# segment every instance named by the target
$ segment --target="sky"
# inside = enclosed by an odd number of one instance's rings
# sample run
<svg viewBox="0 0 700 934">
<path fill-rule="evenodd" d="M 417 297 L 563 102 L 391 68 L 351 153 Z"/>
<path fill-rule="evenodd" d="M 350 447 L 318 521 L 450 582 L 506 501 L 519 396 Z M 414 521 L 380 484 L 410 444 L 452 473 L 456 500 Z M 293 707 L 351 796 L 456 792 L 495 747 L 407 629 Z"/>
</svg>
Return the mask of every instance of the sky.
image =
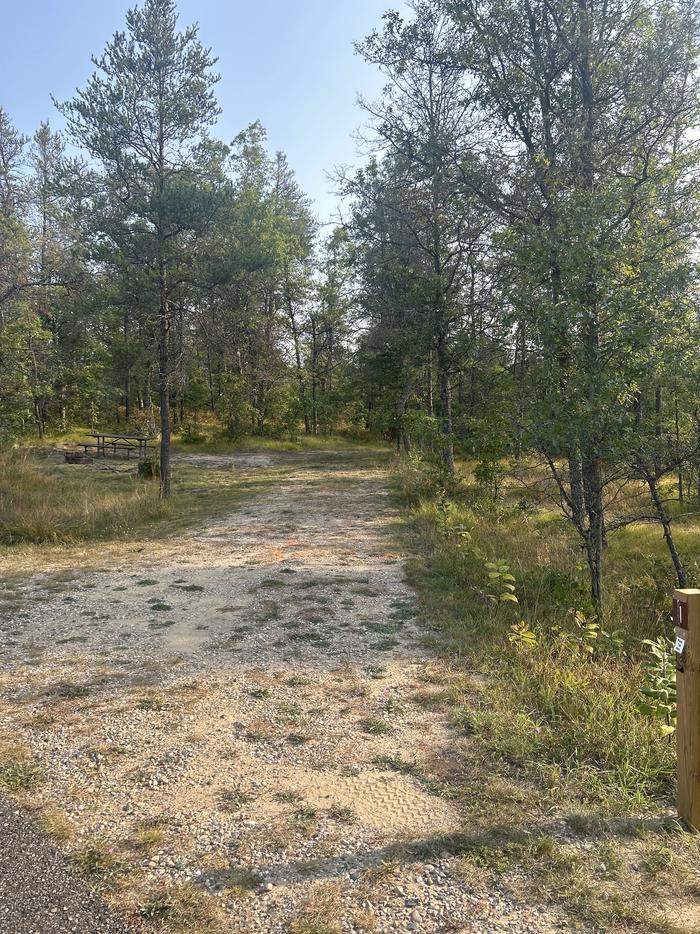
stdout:
<svg viewBox="0 0 700 934">
<path fill-rule="evenodd" d="M 180 28 L 198 21 L 201 39 L 219 57 L 217 94 L 222 111 L 216 134 L 227 143 L 256 118 L 267 128 L 269 148 L 285 150 L 303 189 L 312 197 L 320 221 L 332 220 L 338 202 L 327 176 L 339 165 L 360 163 L 354 135 L 366 119 L 356 104 L 358 92 L 370 99 L 378 97 L 383 82 L 378 72 L 355 55 L 352 44 L 380 25 L 385 9 L 406 9 L 401 0 L 179 0 Z M 62 119 L 51 102 L 52 93 L 60 101 L 72 97 L 76 88 L 83 88 L 93 69 L 90 56 L 99 54 L 112 34 L 123 27 L 127 10 L 135 0 L 1 0 L 4 39 L 0 67 L 0 103 L 20 131 L 30 136 L 42 120 L 49 119 L 55 128 L 62 127 Z"/>
</svg>

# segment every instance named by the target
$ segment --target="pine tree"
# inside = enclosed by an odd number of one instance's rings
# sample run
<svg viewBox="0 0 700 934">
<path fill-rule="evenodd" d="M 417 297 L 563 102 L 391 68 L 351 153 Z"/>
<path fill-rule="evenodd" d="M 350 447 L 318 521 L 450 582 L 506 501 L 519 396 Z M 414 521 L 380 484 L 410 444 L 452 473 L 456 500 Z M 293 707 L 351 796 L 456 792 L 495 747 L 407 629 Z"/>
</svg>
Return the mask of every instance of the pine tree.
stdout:
<svg viewBox="0 0 700 934">
<path fill-rule="evenodd" d="M 216 61 L 199 40 L 196 25 L 178 33 L 174 0 L 146 0 L 142 7 L 128 11 L 125 32 L 117 32 L 100 57 L 93 60 L 97 69 L 85 88 L 72 100 L 59 106 L 66 117 L 71 136 L 103 164 L 105 179 L 115 202 L 121 206 L 121 222 L 124 227 L 137 228 L 149 243 L 148 265 L 152 276 L 153 300 L 158 324 L 161 496 L 168 497 L 171 491 L 170 436 L 171 360 L 169 350 L 173 292 L 178 286 L 178 250 L 184 235 L 202 223 L 196 191 L 201 174 L 195 152 L 220 111 L 212 89 L 219 77 L 211 71 Z"/>
</svg>

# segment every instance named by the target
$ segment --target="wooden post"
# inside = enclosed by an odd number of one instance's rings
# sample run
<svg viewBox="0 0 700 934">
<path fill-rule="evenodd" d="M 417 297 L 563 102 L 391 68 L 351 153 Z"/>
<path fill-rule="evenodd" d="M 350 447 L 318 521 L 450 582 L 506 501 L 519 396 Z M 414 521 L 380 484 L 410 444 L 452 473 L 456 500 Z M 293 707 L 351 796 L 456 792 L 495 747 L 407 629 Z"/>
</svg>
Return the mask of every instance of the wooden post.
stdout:
<svg viewBox="0 0 700 934">
<path fill-rule="evenodd" d="M 677 692 L 677 766 L 678 812 L 681 819 L 693 829 L 700 830 L 700 589 L 682 589 L 674 592 L 673 613 L 677 640 L 683 640 L 682 651 L 680 641 L 676 642 Z"/>
</svg>

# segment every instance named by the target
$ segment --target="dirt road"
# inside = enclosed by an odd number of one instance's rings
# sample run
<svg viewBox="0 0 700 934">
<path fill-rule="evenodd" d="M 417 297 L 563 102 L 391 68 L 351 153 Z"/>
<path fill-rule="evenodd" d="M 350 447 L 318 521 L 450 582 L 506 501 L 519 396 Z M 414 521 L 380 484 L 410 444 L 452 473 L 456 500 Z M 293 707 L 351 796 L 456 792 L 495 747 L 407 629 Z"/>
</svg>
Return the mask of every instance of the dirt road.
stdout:
<svg viewBox="0 0 700 934">
<path fill-rule="evenodd" d="M 38 772 L 25 794 L 39 805 L 77 864 L 99 881 L 112 904 L 145 929 L 320 934 L 337 931 L 422 932 L 545 932 L 567 927 L 562 915 L 540 905 L 524 905 L 464 872 L 454 841 L 468 829 L 455 783 L 453 752 L 460 741 L 443 703 L 443 667 L 426 652 L 416 617 L 416 596 L 404 581 L 403 557 L 396 533 L 400 516 L 390 502 L 386 473 L 356 455 L 338 453 L 313 458 L 285 455 L 286 477 L 233 513 L 175 540 L 124 551 L 110 549 L 86 566 L 17 580 L 4 591 L 1 702 L 3 739 L 26 748 Z M 223 483 L 270 465 L 268 458 L 201 458 L 201 471 L 221 473 Z"/>
</svg>

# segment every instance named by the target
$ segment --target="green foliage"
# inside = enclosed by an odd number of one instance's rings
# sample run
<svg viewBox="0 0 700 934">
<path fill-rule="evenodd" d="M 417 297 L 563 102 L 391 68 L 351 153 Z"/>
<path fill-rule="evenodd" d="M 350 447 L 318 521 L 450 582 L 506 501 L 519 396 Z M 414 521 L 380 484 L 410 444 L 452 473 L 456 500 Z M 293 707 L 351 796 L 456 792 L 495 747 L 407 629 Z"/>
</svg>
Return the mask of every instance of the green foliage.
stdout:
<svg viewBox="0 0 700 934">
<path fill-rule="evenodd" d="M 515 577 L 510 573 L 510 569 L 507 564 L 500 562 L 486 562 L 485 566 L 488 573 L 489 586 L 494 589 L 496 593 L 488 595 L 489 599 L 499 604 L 506 603 L 518 604 L 519 602 L 515 592 L 516 588 L 515 583 Z"/>
<path fill-rule="evenodd" d="M 80 871 L 88 875 L 99 875 L 107 872 L 115 867 L 116 861 L 112 850 L 99 840 L 94 840 L 82 848 L 74 851 L 71 855 L 71 861 Z"/>
<path fill-rule="evenodd" d="M 675 767 L 672 749 L 665 743 L 654 720 L 639 711 L 639 693 L 645 676 L 637 661 L 642 644 L 613 624 L 611 617 L 603 619 L 559 604 L 579 591 L 563 570 L 578 556 L 575 545 L 541 508 L 531 516 L 491 505 L 485 514 L 466 489 L 449 497 L 416 473 L 414 465 L 406 465 L 401 477 L 409 502 L 413 502 L 415 549 L 424 556 L 409 564 L 409 577 L 421 596 L 421 615 L 431 629 L 430 642 L 436 650 L 452 658 L 467 659 L 470 670 L 481 671 L 487 683 L 482 699 L 469 700 L 461 714 L 485 752 L 577 797 L 615 812 L 646 805 L 651 799 L 670 794 Z M 502 582 L 518 589 L 517 621 L 498 600 Z M 644 558 L 643 547 L 635 565 L 629 559 L 622 567 L 621 592 L 629 594 L 629 585 Z M 625 619 L 643 603 L 638 592 L 616 611 Z M 656 626 L 657 610 L 649 613 L 649 628 Z M 468 530 L 468 540 L 463 544 L 458 530 Z"/>
<path fill-rule="evenodd" d="M 180 431 L 180 439 L 184 444 L 191 445 L 198 445 L 204 443 L 206 440 L 206 435 L 193 421 L 187 421 Z"/>
<path fill-rule="evenodd" d="M 624 643 L 620 629 L 612 632 L 604 628 L 597 617 L 587 617 L 580 609 L 573 612 L 574 628 L 573 632 L 566 635 L 570 636 L 567 641 L 575 643 L 586 654 L 592 656 L 605 653 L 618 654 L 622 651 Z"/>
<path fill-rule="evenodd" d="M 160 475 L 160 466 L 159 461 L 156 456 L 151 455 L 140 460 L 138 464 L 138 477 L 145 479 L 157 479 Z"/>
<path fill-rule="evenodd" d="M 474 472 L 475 478 L 483 490 L 495 500 L 498 496 L 499 480 L 503 473 L 502 463 L 501 458 L 490 457 L 483 455 L 475 467 Z"/>
<path fill-rule="evenodd" d="M 35 360 L 46 361 L 50 355 L 50 334 L 42 327 L 38 318 L 26 304 L 18 304 L 9 309 L 9 319 L 0 331 L 0 410 L 2 414 L 0 421 L 0 441 L 8 442 L 19 438 L 36 425 L 35 399 L 49 391 L 49 372 L 44 364 L 38 371 L 33 368 Z"/>
<path fill-rule="evenodd" d="M 412 456 L 417 457 L 423 462 L 431 464 L 437 471 L 444 471 L 444 465 L 442 457 L 442 449 L 444 442 L 444 436 L 438 419 L 434 416 L 422 411 L 411 410 L 402 417 L 402 427 L 412 440 L 415 446 Z"/>
<path fill-rule="evenodd" d="M 11 792 L 19 792 L 32 789 L 40 777 L 40 773 L 25 751 L 17 748 L 0 745 L 0 785 Z"/>
<path fill-rule="evenodd" d="M 528 650 L 536 648 L 538 644 L 538 638 L 535 632 L 529 626 L 527 622 L 523 621 L 519 623 L 513 624 L 510 628 L 508 635 L 508 640 L 513 646 L 519 650 Z"/>
<path fill-rule="evenodd" d="M 640 712 L 660 722 L 660 728 L 663 735 L 670 735 L 675 731 L 677 718 L 676 659 L 672 642 L 662 635 L 655 640 L 643 640 L 649 651 L 649 656 L 643 664 L 644 678 L 640 691 L 643 697 L 637 705 Z"/>
</svg>

